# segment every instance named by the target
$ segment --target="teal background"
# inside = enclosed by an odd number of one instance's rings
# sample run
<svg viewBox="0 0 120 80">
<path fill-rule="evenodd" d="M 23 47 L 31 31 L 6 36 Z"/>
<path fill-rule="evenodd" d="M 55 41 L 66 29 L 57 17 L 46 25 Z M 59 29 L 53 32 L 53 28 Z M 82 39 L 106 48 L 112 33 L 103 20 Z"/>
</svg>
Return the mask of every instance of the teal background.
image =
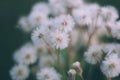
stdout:
<svg viewBox="0 0 120 80">
<path fill-rule="evenodd" d="M 15 28 L 15 26 L 20 16 L 25 15 L 27 15 L 30 11 L 31 8 L 33 4 L 37 2 L 39 0 L 0 0 L 0 80 L 11 80 L 9 75 L 9 71 L 11 67 L 12 67 L 14 63 L 12 59 L 12 55 L 14 51 L 18 48 L 30 38 L 25 36 L 28 34 L 24 35 L 24 33 L 22 33 L 19 29 Z M 111 5 L 115 6 L 120 12 L 120 0 L 88 0 L 91 2 L 97 2 L 102 5 Z M 120 80 L 120 78 L 116 78 L 115 80 Z M 96 78 L 98 78 L 97 76 Z"/>
</svg>

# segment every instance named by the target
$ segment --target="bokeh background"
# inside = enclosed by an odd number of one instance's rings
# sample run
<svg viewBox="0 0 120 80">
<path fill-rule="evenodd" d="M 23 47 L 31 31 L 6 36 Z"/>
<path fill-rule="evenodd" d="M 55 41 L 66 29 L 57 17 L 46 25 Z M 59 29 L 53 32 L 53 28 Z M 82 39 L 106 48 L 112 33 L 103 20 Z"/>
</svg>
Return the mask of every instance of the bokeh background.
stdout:
<svg viewBox="0 0 120 80">
<path fill-rule="evenodd" d="M 46 1 L 44 0 L 0 0 L 0 80 L 11 80 L 9 75 L 9 71 L 13 64 L 12 56 L 13 52 L 17 49 L 30 38 L 25 36 L 27 35 L 26 33 L 26 35 L 19 30 L 20 29 L 15 28 L 15 27 L 20 16 L 25 15 L 27 15 L 29 13 L 32 6 L 34 4 L 39 1 Z M 86 1 L 92 2 L 96 2 L 102 5 L 111 5 L 115 6 L 118 10 L 119 12 L 120 10 L 120 0 L 88 0 Z M 120 15 L 120 12 L 119 13 Z"/>
</svg>

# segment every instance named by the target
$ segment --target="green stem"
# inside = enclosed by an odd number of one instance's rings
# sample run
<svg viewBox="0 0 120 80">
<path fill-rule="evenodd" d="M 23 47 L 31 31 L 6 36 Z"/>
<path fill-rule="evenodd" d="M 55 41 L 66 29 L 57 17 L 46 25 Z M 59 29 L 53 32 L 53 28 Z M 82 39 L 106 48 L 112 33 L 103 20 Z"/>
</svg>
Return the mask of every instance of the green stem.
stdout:
<svg viewBox="0 0 120 80">
<path fill-rule="evenodd" d="M 59 48 L 57 51 L 57 63 L 59 72 L 63 75 L 63 79 L 65 80 L 66 79 L 65 74 L 63 69 L 62 71 L 61 60 L 61 52 Z"/>
<path fill-rule="evenodd" d="M 57 59 L 58 69 L 60 70 L 61 65 L 60 64 L 60 50 L 58 48 L 57 53 Z"/>
<path fill-rule="evenodd" d="M 82 74 L 79 74 L 82 80 L 84 80 L 84 78 Z"/>
<path fill-rule="evenodd" d="M 88 80 L 90 78 L 90 74 L 92 71 L 92 67 L 91 65 L 88 71 L 88 74 L 86 80 Z"/>
</svg>

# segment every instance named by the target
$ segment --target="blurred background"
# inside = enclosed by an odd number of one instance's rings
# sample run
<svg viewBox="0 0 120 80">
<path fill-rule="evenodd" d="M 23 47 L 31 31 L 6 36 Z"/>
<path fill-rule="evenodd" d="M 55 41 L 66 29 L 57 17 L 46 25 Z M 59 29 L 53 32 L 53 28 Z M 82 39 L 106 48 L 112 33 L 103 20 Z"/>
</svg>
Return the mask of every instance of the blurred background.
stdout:
<svg viewBox="0 0 120 80">
<path fill-rule="evenodd" d="M 12 56 L 13 52 L 17 49 L 24 43 L 30 38 L 25 36 L 28 34 L 24 35 L 20 30 L 15 27 L 20 16 L 25 15 L 27 15 L 29 13 L 32 6 L 34 4 L 39 1 L 46 1 L 44 0 L 0 0 L 0 55 L 1 53 L 0 58 L 0 80 L 11 80 L 9 76 L 9 71 L 13 64 Z M 96 2 L 102 5 L 111 5 L 115 6 L 118 10 L 120 13 L 120 0 L 88 0 L 86 1 L 92 2 Z"/>
</svg>

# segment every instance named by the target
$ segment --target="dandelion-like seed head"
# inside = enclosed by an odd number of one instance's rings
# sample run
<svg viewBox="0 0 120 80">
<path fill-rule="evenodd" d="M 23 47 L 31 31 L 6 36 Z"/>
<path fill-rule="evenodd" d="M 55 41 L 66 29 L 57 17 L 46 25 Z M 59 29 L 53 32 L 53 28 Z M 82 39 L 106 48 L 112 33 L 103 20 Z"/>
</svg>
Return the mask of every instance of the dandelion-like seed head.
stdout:
<svg viewBox="0 0 120 80">
<path fill-rule="evenodd" d="M 37 80 L 61 80 L 61 75 L 59 73 L 58 74 L 54 68 L 48 68 L 50 67 L 46 68 L 42 68 L 37 74 Z"/>
<path fill-rule="evenodd" d="M 111 78 L 118 76 L 120 73 L 120 67 L 119 69 L 120 65 L 120 61 L 119 63 L 120 59 L 117 57 L 119 56 L 115 54 L 111 54 L 113 55 L 110 55 L 107 57 L 106 58 L 102 63 L 101 68 L 101 70 L 106 77 Z"/>
<path fill-rule="evenodd" d="M 103 52 L 102 51 L 100 46 L 94 45 L 95 46 L 91 46 L 88 50 L 89 51 L 85 52 L 84 56 L 86 61 L 89 63 L 94 64 L 95 64 L 99 63 L 102 59 Z"/>
<path fill-rule="evenodd" d="M 22 64 L 18 64 L 20 65 L 15 65 L 10 71 L 11 78 L 14 80 L 23 80 L 27 78 L 28 78 L 29 74 L 29 70 L 28 67 Z"/>
<path fill-rule="evenodd" d="M 67 47 L 68 47 L 69 41 L 69 37 L 67 33 L 63 32 L 57 30 L 55 33 L 51 33 L 51 41 L 54 43 L 52 45 L 57 49 L 63 49 Z"/>
</svg>

